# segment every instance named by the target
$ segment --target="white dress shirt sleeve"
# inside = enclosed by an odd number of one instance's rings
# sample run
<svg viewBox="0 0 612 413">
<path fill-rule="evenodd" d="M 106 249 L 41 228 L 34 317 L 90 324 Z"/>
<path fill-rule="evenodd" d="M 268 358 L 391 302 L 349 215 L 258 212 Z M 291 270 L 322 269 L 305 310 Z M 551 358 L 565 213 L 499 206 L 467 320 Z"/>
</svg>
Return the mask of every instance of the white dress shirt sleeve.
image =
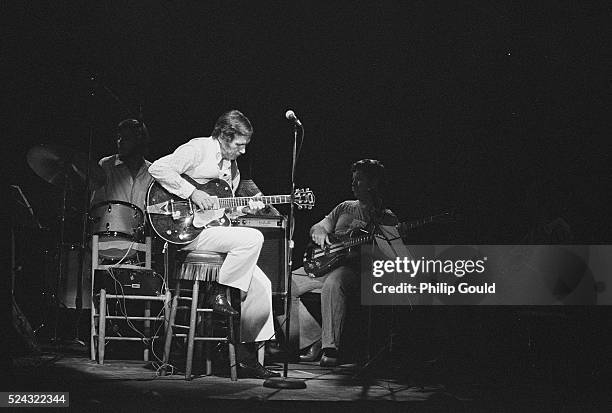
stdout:
<svg viewBox="0 0 612 413">
<path fill-rule="evenodd" d="M 198 152 L 196 148 L 188 142 L 180 146 L 172 153 L 153 162 L 149 168 L 149 173 L 168 191 L 180 197 L 185 199 L 189 198 L 195 189 L 193 185 L 185 180 L 180 175 L 197 166 Z"/>
</svg>

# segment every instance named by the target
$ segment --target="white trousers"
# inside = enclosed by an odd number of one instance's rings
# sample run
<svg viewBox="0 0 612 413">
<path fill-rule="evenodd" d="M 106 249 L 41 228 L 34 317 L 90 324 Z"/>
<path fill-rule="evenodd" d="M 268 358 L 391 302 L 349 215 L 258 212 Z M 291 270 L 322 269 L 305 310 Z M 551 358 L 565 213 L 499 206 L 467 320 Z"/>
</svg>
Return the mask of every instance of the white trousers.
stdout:
<svg viewBox="0 0 612 413">
<path fill-rule="evenodd" d="M 265 341 L 274 338 L 274 329 L 272 309 L 272 292 L 270 280 L 256 264 L 264 239 L 263 234 L 254 228 L 242 227 L 211 227 L 202 231 L 194 241 L 187 245 L 184 249 L 191 250 L 199 250 L 223 253 L 227 253 L 227 257 L 221 267 L 218 279 L 218 283 L 239 289 L 247 294 L 241 304 L 240 327 L 240 342 L 247 342 Z"/>
</svg>

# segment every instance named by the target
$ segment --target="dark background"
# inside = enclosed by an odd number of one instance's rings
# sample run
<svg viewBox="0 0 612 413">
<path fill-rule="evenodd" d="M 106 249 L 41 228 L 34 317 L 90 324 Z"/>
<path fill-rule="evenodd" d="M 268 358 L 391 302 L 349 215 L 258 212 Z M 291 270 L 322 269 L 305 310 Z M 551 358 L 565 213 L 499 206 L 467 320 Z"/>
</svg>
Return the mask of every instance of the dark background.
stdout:
<svg viewBox="0 0 612 413">
<path fill-rule="evenodd" d="M 25 161 L 27 150 L 38 143 L 66 145 L 86 153 L 89 131 L 94 131 L 94 159 L 114 153 L 115 126 L 123 117 L 143 116 L 152 137 L 149 160 L 153 161 L 194 136 L 208 136 L 218 115 L 234 107 L 244 112 L 254 125 L 255 135 L 248 149 L 255 162 L 255 179 L 266 194 L 288 192 L 293 128 L 284 117 L 285 110 L 293 109 L 305 126 L 305 138 L 297 172 L 298 187 L 312 187 L 318 199 L 315 210 L 297 212 L 297 253 L 303 248 L 306 230 L 339 202 L 351 197 L 349 164 L 366 156 L 382 160 L 391 185 L 386 202 L 402 220 L 456 210 L 458 222 L 422 230 L 413 237 L 417 242 L 458 243 L 519 243 L 530 227 L 526 200 L 535 196 L 553 216 L 563 216 L 571 227 L 576 243 L 609 243 L 610 132 L 609 2 L 546 1 L 542 2 L 515 2 L 494 0 L 466 2 L 390 1 L 358 2 L 271 1 L 261 2 L 74 2 L 70 4 L 23 2 L 3 11 L 3 59 L 9 64 L 1 82 L 6 86 L 3 135 L 5 182 L 21 185 L 43 223 L 52 228 L 51 238 L 56 236 L 61 190 L 36 177 Z M 77 228 L 80 221 L 78 197 L 71 195 L 68 225 Z M 547 335 L 557 339 L 567 324 Z M 68 241 L 78 241 L 78 230 L 71 231 Z"/>
<path fill-rule="evenodd" d="M 266 193 L 287 193 L 293 131 L 283 114 L 292 108 L 305 125 L 306 134 L 297 173 L 299 186 L 308 186 L 317 193 L 317 207 L 311 212 L 299 212 L 296 241 L 336 203 L 351 196 L 348 169 L 353 161 L 369 156 L 384 161 L 391 185 L 386 202 L 402 220 L 452 210 L 459 214 L 459 222 L 438 232 L 444 236 L 431 241 L 517 243 L 527 230 L 524 203 L 529 182 L 537 181 L 540 195 L 569 222 L 578 242 L 600 242 L 609 240 L 607 197 L 610 181 L 608 123 L 610 109 L 608 20 L 610 13 L 608 3 L 546 2 L 535 4 L 508 2 L 377 2 L 328 4 L 324 2 L 204 2 L 200 4 L 165 1 L 120 3 L 79 2 L 69 5 L 26 3 L 5 12 L 4 37 L 10 70 L 5 74 L 6 98 L 4 145 L 8 159 L 8 182 L 21 185 L 45 224 L 54 226 L 60 191 L 37 178 L 24 161 L 28 149 L 39 142 L 67 145 L 86 153 L 90 127 L 94 132 L 93 158 L 114 153 L 115 124 L 124 117 L 142 115 L 152 136 L 149 160 L 156 160 L 193 136 L 208 136 L 218 115 L 227 109 L 238 108 L 251 119 L 256 132 L 249 150 L 255 161 L 255 179 Z M 124 103 L 116 102 L 108 89 Z"/>
</svg>

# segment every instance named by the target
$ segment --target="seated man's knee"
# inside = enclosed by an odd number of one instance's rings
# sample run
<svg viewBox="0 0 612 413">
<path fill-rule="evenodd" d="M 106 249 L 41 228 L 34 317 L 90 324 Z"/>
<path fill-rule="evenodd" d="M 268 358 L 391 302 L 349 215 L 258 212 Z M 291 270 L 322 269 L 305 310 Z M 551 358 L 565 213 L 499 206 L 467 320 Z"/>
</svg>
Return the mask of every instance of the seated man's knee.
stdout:
<svg viewBox="0 0 612 413">
<path fill-rule="evenodd" d="M 299 297 L 301 292 L 300 291 L 299 285 L 296 283 L 295 279 L 293 279 L 291 285 L 291 297 L 294 299 Z"/>
<path fill-rule="evenodd" d="M 245 228 L 249 230 L 247 231 L 243 234 L 245 240 L 251 244 L 254 245 L 259 245 L 257 246 L 263 245 L 264 240 L 264 236 L 262 232 L 254 228 Z"/>
<path fill-rule="evenodd" d="M 343 282 L 341 278 L 335 277 L 333 278 L 328 278 L 324 283 L 322 289 L 322 293 L 324 294 L 328 293 L 333 294 L 345 294 L 345 287 Z"/>
<path fill-rule="evenodd" d="M 348 292 L 350 284 L 353 282 L 356 282 L 355 277 L 355 273 L 348 268 L 344 267 L 340 267 L 333 272 L 329 274 L 328 278 L 325 281 L 322 288 L 323 293 L 336 293 L 345 294 Z"/>
</svg>

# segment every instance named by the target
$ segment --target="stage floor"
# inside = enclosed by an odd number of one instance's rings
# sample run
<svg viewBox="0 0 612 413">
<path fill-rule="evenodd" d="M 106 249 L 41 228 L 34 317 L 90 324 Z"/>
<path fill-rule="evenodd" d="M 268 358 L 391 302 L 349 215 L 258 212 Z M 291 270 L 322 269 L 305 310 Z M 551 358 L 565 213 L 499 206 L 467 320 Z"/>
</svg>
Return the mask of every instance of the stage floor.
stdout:
<svg viewBox="0 0 612 413">
<path fill-rule="evenodd" d="M 288 377 L 305 380 L 308 388 L 297 390 L 263 388 L 263 380 L 243 378 L 234 383 L 222 372 L 222 376 L 198 376 L 187 382 L 181 373 L 162 377 L 157 375 L 154 364 L 136 360 L 106 360 L 103 366 L 89 359 L 84 351 L 61 351 L 57 350 L 22 357 L 12 360 L 12 379 L 6 390 L 23 391 L 70 391 L 70 411 L 142 411 L 146 412 L 189 411 L 248 411 L 253 412 L 282 411 L 369 411 L 435 412 L 442 411 L 570 411 L 609 411 L 609 402 L 606 397 L 593 400 L 591 395 L 561 394 L 545 384 L 547 380 L 517 382 L 515 386 L 510 386 L 501 378 L 467 375 L 424 372 L 423 366 L 407 371 L 392 367 L 401 364 L 405 368 L 407 364 L 390 361 L 377 362 L 370 368 L 363 370 L 361 365 L 345 365 L 332 369 L 319 367 L 317 363 L 290 363 Z M 282 363 L 270 363 L 268 367 L 281 372 Z"/>
</svg>

